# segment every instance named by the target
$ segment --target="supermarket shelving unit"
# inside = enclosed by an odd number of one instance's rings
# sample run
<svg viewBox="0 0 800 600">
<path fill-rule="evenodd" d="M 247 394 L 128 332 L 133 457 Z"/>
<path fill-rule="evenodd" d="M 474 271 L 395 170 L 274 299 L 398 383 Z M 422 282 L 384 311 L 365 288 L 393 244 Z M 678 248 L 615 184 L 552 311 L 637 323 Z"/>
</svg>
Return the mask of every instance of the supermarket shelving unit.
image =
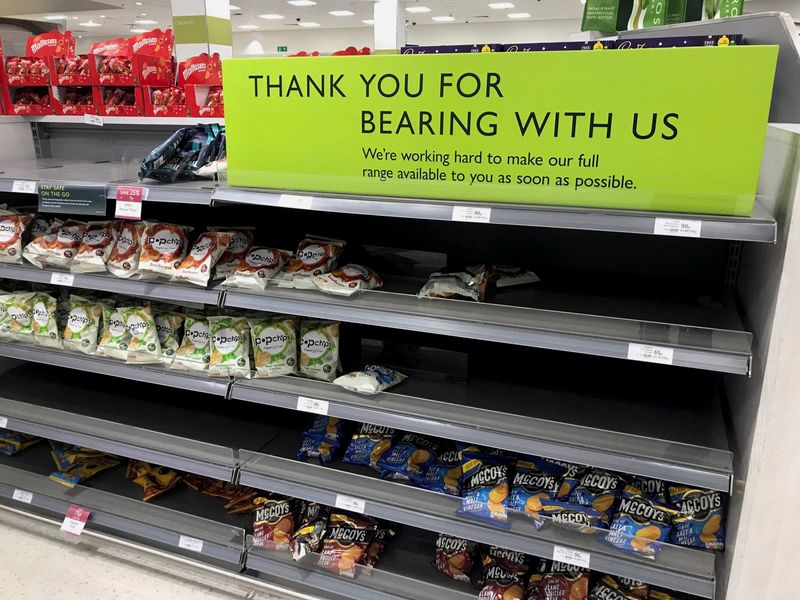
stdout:
<svg viewBox="0 0 800 600">
<path fill-rule="evenodd" d="M 514 515 L 508 527 L 475 522 L 456 514 L 458 500 L 389 481 L 338 464 L 328 468 L 296 461 L 297 431 L 264 424 L 252 416 L 302 411 L 301 398 L 321 400 L 330 415 L 611 469 L 734 493 L 730 511 L 740 511 L 753 431 L 768 360 L 767 355 L 797 186 L 799 134 L 772 127 L 768 136 L 757 206 L 753 218 L 489 204 L 474 226 L 477 235 L 492 226 L 629 234 L 661 240 L 675 225 L 687 224 L 686 245 L 708 240 L 731 244 L 730 300 L 720 312 L 665 319 L 659 305 L 645 319 L 592 313 L 592 298 L 585 298 L 586 311 L 551 310 L 531 305 L 418 302 L 409 288 L 399 287 L 340 300 L 305 291 L 268 288 L 264 294 L 90 275 L 64 279 L 63 273 L 21 265 L 0 265 L 0 278 L 112 292 L 181 303 L 289 313 L 375 327 L 464 339 L 477 337 L 500 344 L 603 357 L 632 370 L 640 363 L 642 346 L 669 349 L 672 388 L 633 379 L 626 394 L 646 394 L 649 399 L 614 419 L 598 417 L 587 407 L 602 406 L 603 398 L 527 386 L 503 385 L 478 379 L 456 386 L 447 381 L 410 380 L 397 390 L 366 399 L 325 383 L 294 378 L 242 381 L 211 379 L 157 366 L 144 366 L 0 341 L 0 426 L 332 505 L 342 496 L 362 502 L 364 513 L 398 522 L 409 528 L 376 571 L 344 580 L 316 567 L 313 560 L 294 564 L 287 555 L 247 547 L 244 526 L 221 522 L 195 499 L 179 497 L 179 506 L 147 505 L 125 495 L 120 486 L 102 478 L 70 493 L 47 478 L 25 451 L 18 462 L 0 459 L 0 504 L 59 518 L 75 502 L 94 511 L 86 527 L 236 571 L 247 568 L 247 577 L 276 579 L 300 591 L 336 598 L 390 599 L 474 597 L 430 568 L 433 532 L 445 532 L 550 558 L 558 545 L 591 554 L 591 568 L 711 599 L 724 597 L 724 583 L 742 548 L 721 557 L 688 548 L 665 546 L 654 561 L 614 551 L 595 538 L 550 526 L 537 531 L 529 519 Z M 177 126 L 199 120 L 108 120 L 102 129 L 63 116 L 28 119 L 2 117 L 0 126 L 31 123 L 39 159 L 0 162 L 0 192 L 13 192 L 15 180 L 107 183 L 109 199 L 115 199 L 118 185 L 138 185 L 135 160 Z M 162 185 L 145 183 L 151 208 L 191 204 L 210 210 L 231 206 L 427 221 L 451 222 L 464 204 L 457 202 L 234 189 L 221 182 Z M 781 15 L 766 15 L 760 19 L 728 20 L 725 25 L 758 31 L 784 31 Z M 670 393 L 690 406 L 705 402 L 712 408 L 696 423 L 691 412 L 672 405 Z M 729 540 L 751 525 L 731 520 Z M 694 374 L 714 383 L 717 372 L 724 385 L 699 386 Z"/>
</svg>

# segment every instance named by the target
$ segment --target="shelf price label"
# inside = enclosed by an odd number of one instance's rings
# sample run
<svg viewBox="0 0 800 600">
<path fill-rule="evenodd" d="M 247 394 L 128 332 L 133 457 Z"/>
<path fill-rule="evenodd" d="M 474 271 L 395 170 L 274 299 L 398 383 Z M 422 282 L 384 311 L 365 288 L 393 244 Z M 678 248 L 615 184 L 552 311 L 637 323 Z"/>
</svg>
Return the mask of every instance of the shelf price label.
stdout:
<svg viewBox="0 0 800 600">
<path fill-rule="evenodd" d="M 51 274 L 50 283 L 53 285 L 69 286 L 69 287 L 73 286 L 74 282 L 74 275 L 69 273 L 61 273 L 55 272 Z"/>
<path fill-rule="evenodd" d="M 365 510 L 365 499 L 356 498 L 340 494 L 337 494 L 335 501 L 335 508 L 353 512 L 363 514 Z"/>
<path fill-rule="evenodd" d="M 479 223 L 490 223 L 492 209 L 487 207 L 477 206 L 454 206 L 452 213 L 452 221 Z"/>
<path fill-rule="evenodd" d="M 701 237 L 702 221 L 698 220 L 692 220 L 669 218 L 655 218 L 654 235 L 697 238 Z"/>
<path fill-rule="evenodd" d="M 12 495 L 13 500 L 29 504 L 32 502 L 33 496 L 32 492 L 27 491 L 18 489 L 15 489 Z"/>
<path fill-rule="evenodd" d="M 143 202 L 147 199 L 149 188 L 141 187 L 121 186 L 117 188 L 115 212 L 115 218 L 122 219 L 141 220 Z"/>
<path fill-rule="evenodd" d="M 296 410 L 304 412 L 322 415 L 328 415 L 329 406 L 329 402 L 322 400 L 308 397 L 298 396 Z"/>
<path fill-rule="evenodd" d="M 645 362 L 668 365 L 673 365 L 673 356 L 674 350 L 670 348 L 652 345 L 633 343 L 628 344 L 627 359 L 636 361 Z"/>
<path fill-rule="evenodd" d="M 14 180 L 12 186 L 12 192 L 17 193 L 35 193 L 36 189 L 37 181 L 18 180 Z"/>
<path fill-rule="evenodd" d="M 72 535 L 80 536 L 88 519 L 91 514 L 91 510 L 74 505 L 71 505 L 68 509 L 64 520 L 60 528 L 61 531 Z"/>
<path fill-rule="evenodd" d="M 183 535 L 182 534 L 179 538 L 178 546 L 183 549 L 195 552 L 202 552 L 203 548 L 203 540 L 198 539 Z"/>
<path fill-rule="evenodd" d="M 0 428 L 6 428 L 8 423 L 8 419 L 5 417 L 0 416 Z"/>
<path fill-rule="evenodd" d="M 585 551 L 581 551 L 571 548 L 555 545 L 553 549 L 553 553 L 552 560 L 587 569 L 590 569 L 590 553 Z"/>
<path fill-rule="evenodd" d="M 84 116 L 84 123 L 87 124 L 102 127 L 104 124 L 102 116 L 85 113 Z"/>
<path fill-rule="evenodd" d="M 307 210 L 312 208 L 314 198 L 310 196 L 284 194 L 280 194 L 277 204 L 280 207 L 286 208 L 305 209 Z"/>
</svg>

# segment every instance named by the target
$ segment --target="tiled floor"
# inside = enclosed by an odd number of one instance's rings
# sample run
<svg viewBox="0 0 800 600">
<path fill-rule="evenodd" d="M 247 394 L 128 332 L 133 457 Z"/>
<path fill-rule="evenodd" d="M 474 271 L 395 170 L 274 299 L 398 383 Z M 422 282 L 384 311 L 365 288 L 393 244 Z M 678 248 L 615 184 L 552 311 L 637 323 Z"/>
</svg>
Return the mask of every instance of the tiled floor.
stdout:
<svg viewBox="0 0 800 600">
<path fill-rule="evenodd" d="M 17 600 L 110 600 L 139 598 L 181 600 L 289 600 L 298 596 L 263 591 L 216 574 L 185 566 L 171 560 L 85 535 L 76 539 L 59 532 L 56 526 L 0 509 L 0 580 L 2 584 L 2 597 Z"/>
</svg>

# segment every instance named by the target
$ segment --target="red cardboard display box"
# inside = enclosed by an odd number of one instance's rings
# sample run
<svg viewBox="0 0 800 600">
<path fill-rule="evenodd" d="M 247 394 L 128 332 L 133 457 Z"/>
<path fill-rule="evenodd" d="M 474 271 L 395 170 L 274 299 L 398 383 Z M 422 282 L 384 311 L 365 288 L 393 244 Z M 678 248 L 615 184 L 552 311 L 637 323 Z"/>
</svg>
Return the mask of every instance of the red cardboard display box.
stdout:
<svg viewBox="0 0 800 600">
<path fill-rule="evenodd" d="M 97 110 L 94 91 L 91 86 L 75 87 L 67 87 L 60 86 L 52 88 L 51 98 L 55 115 L 74 115 L 97 114 Z"/>
<path fill-rule="evenodd" d="M 14 87 L 3 87 L 3 98 L 6 108 L 6 113 L 12 115 L 46 115 L 53 114 L 53 110 L 50 93 L 50 88 L 46 86 L 34 87 L 24 87 L 12 86 Z"/>
<path fill-rule="evenodd" d="M 55 57 L 69 57 L 74 56 L 75 42 L 71 32 L 52 31 L 42 34 L 28 37 L 25 56 L 11 56 L 3 58 L 3 73 L 5 83 L 12 86 L 35 86 L 48 85 L 52 82 L 50 75 Z"/>
<path fill-rule="evenodd" d="M 183 86 L 186 94 L 186 103 L 190 116 L 207 117 L 222 117 L 224 113 L 224 106 L 222 90 L 222 79 L 221 60 L 218 53 L 211 55 L 203 53 L 180 63 L 178 71 L 178 84 Z"/>
<path fill-rule="evenodd" d="M 85 86 L 92 85 L 93 81 L 90 68 L 90 56 L 86 54 L 69 57 L 52 57 L 51 62 L 51 84 L 58 86 Z"/>
<path fill-rule="evenodd" d="M 184 117 L 188 115 L 185 94 L 183 88 L 176 86 L 166 86 L 162 87 L 150 86 L 144 86 L 143 90 L 145 111 L 145 116 L 166 117 Z"/>
<path fill-rule="evenodd" d="M 220 118 L 224 117 L 224 99 L 222 86 L 194 85 L 184 85 L 186 96 L 186 102 L 188 110 L 190 116 L 212 118 Z"/>
<path fill-rule="evenodd" d="M 174 63 L 172 55 L 174 44 L 174 37 L 170 29 L 164 30 L 156 29 L 127 39 L 119 38 L 93 44 L 89 51 L 91 57 L 89 62 L 94 83 L 98 85 L 118 85 L 122 86 L 139 85 L 168 86 L 174 83 Z"/>
<path fill-rule="evenodd" d="M 143 105 L 141 88 L 132 86 L 94 86 L 94 103 L 100 115 L 109 116 L 141 116 L 143 113 Z"/>
<path fill-rule="evenodd" d="M 135 84 L 133 67 L 129 39 L 122 38 L 94 43 L 89 50 L 89 64 L 92 81 L 97 85 L 110 85 L 129 86 Z"/>
</svg>

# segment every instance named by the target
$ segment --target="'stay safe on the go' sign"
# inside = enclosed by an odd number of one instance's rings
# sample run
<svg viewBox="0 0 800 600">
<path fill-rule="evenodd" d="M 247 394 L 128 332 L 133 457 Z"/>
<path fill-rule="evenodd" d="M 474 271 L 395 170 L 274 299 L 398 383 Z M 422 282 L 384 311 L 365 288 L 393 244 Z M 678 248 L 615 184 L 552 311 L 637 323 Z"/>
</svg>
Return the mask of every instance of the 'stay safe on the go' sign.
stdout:
<svg viewBox="0 0 800 600">
<path fill-rule="evenodd" d="M 224 60 L 229 178 L 231 185 L 292 190 L 522 203 L 531 203 L 748 215 L 753 210 L 777 54 L 776 46 L 646 49 L 626 52 L 557 52 L 304 58 Z"/>
</svg>

